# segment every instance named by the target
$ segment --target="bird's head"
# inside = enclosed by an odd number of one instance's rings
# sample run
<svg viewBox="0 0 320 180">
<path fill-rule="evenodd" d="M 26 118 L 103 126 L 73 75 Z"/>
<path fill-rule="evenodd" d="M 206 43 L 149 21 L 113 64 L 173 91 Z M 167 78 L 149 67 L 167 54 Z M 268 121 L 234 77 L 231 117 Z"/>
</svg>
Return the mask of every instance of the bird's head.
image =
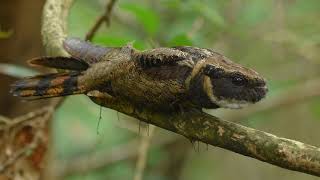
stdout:
<svg viewBox="0 0 320 180">
<path fill-rule="evenodd" d="M 229 60 L 222 56 L 217 58 L 210 58 L 206 60 L 202 67 L 200 72 L 203 77 L 203 89 L 210 101 L 220 107 L 227 108 L 235 108 L 233 109 L 241 108 L 247 105 L 255 103 L 259 101 L 266 96 L 268 90 L 266 84 L 266 80 L 260 76 L 257 72 L 251 69 L 244 67 Z"/>
</svg>

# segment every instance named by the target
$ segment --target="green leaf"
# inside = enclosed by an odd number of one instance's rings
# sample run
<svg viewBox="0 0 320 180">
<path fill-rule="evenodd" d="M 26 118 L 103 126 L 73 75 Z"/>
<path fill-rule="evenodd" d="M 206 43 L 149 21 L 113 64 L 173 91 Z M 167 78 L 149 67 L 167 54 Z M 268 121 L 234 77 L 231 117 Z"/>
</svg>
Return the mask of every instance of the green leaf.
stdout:
<svg viewBox="0 0 320 180">
<path fill-rule="evenodd" d="M 96 20 L 97 17 L 103 12 L 102 8 L 97 7 L 96 1 L 92 1 L 80 0 L 75 2 L 71 9 L 71 10 L 68 22 L 69 27 L 68 28 L 69 32 L 69 36 L 82 37 L 84 37 L 89 30 L 94 24 Z"/>
<path fill-rule="evenodd" d="M 189 37 L 185 34 L 179 34 L 177 35 L 170 40 L 169 45 L 170 46 L 191 46 L 193 44 Z"/>
<path fill-rule="evenodd" d="M 146 46 L 145 43 L 142 42 L 129 37 L 119 37 L 111 36 L 101 35 L 97 34 L 93 39 L 93 42 L 99 44 L 101 44 L 105 46 L 112 46 L 116 47 L 123 46 L 131 42 L 133 42 L 133 46 L 138 49 L 145 49 Z"/>
<path fill-rule="evenodd" d="M 320 120 L 320 98 L 318 97 L 314 99 L 311 101 L 310 108 L 310 110 L 315 117 L 319 120 Z"/>
<path fill-rule="evenodd" d="M 145 7 L 141 4 L 133 4 L 129 3 L 131 4 L 124 4 L 120 5 L 120 8 L 134 14 L 137 19 L 143 26 L 146 31 L 149 35 L 153 35 L 157 32 L 159 24 L 160 24 L 160 20 L 158 16 L 155 12 L 155 11 L 147 7 Z"/>
<path fill-rule="evenodd" d="M 180 5 L 181 7 L 181 0 L 161 0 L 163 1 L 159 2 L 167 7 L 172 9 L 175 10 L 179 8 Z"/>
</svg>

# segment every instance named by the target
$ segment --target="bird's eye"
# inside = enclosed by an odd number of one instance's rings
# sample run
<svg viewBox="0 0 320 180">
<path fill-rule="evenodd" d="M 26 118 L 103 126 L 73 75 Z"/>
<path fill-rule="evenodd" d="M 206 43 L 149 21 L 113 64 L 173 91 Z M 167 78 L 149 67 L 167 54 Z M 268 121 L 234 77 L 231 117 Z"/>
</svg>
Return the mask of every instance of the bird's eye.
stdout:
<svg viewBox="0 0 320 180">
<path fill-rule="evenodd" d="M 232 78 L 232 82 L 234 85 L 241 86 L 245 85 L 247 81 L 246 80 L 244 77 L 236 76 Z"/>
</svg>

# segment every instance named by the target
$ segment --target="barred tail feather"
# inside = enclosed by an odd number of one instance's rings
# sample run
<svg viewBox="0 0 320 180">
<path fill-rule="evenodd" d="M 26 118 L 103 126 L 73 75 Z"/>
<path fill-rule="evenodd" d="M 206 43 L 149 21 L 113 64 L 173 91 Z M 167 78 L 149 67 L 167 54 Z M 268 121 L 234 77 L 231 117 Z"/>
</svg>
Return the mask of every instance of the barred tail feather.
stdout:
<svg viewBox="0 0 320 180">
<path fill-rule="evenodd" d="M 54 97 L 64 96 L 84 93 L 85 91 L 84 87 L 78 84 L 78 78 L 81 73 L 77 72 L 70 72 L 68 73 L 56 73 L 36 76 L 20 80 L 14 83 L 11 88 L 11 92 L 14 96 L 25 97 L 45 98 Z"/>
</svg>

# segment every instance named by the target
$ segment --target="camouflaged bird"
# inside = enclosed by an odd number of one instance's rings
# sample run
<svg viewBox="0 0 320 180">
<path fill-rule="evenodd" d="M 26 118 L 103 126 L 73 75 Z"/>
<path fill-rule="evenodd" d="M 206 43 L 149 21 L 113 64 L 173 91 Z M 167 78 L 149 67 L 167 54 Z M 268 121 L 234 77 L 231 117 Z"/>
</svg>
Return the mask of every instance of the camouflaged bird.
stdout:
<svg viewBox="0 0 320 180">
<path fill-rule="evenodd" d="M 198 108 L 240 108 L 246 105 L 258 102 L 266 95 L 267 89 L 265 80 L 256 72 L 233 62 L 224 56 L 212 50 L 208 49 L 186 46 L 167 48 L 165 47 L 142 51 L 135 50 L 130 44 L 123 47 L 107 47 L 95 46 L 87 42 L 74 38 L 69 38 L 64 41 L 64 48 L 72 57 L 42 57 L 29 61 L 31 65 L 37 65 L 60 69 L 70 70 L 68 72 L 48 74 L 31 77 L 20 80 L 13 84 L 11 91 L 15 96 L 25 97 L 42 98 L 64 96 L 78 94 L 85 94 L 89 96 L 94 96 L 94 92 L 105 93 L 114 97 L 126 100 L 141 107 L 151 107 L 159 109 L 166 109 L 177 106 L 192 106 Z"/>
</svg>

